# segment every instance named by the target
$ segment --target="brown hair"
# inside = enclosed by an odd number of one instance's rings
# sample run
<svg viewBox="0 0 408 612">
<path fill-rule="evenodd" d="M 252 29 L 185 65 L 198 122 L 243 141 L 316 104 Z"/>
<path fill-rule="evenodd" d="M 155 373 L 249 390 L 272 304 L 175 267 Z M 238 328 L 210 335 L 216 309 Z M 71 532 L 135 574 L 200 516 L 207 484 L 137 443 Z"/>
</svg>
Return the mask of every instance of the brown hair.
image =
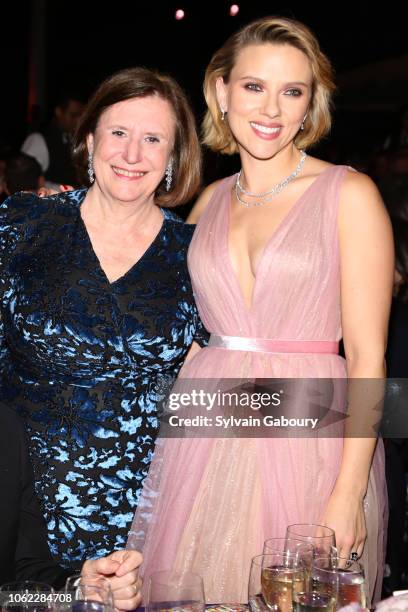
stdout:
<svg viewBox="0 0 408 612">
<path fill-rule="evenodd" d="M 226 42 L 213 56 L 206 70 L 204 85 L 204 93 L 208 108 L 203 123 L 203 142 L 215 151 L 230 154 L 237 152 L 237 145 L 226 121 L 222 121 L 216 95 L 216 81 L 220 76 L 227 83 L 239 53 L 245 46 L 269 43 L 280 45 L 290 45 L 302 51 L 309 60 L 313 75 L 313 85 L 311 101 L 304 127 L 304 131 L 300 131 L 295 139 L 296 146 L 301 149 L 311 146 L 329 132 L 331 125 L 331 115 L 330 110 L 331 96 L 335 89 L 333 81 L 333 71 L 329 60 L 320 49 L 317 39 L 308 27 L 301 23 L 292 19 L 273 17 L 264 17 L 249 24 L 231 36 Z"/>
<path fill-rule="evenodd" d="M 156 191 L 155 203 L 161 206 L 172 207 L 189 201 L 199 189 L 201 174 L 201 152 L 196 129 L 194 116 L 185 95 L 175 80 L 169 76 L 141 67 L 136 67 L 119 71 L 108 78 L 100 85 L 89 101 L 79 121 L 74 137 L 74 159 L 81 173 L 81 178 L 86 180 L 86 170 L 88 153 L 87 144 L 87 136 L 95 131 L 101 116 L 105 110 L 116 103 L 134 98 L 156 95 L 170 104 L 176 120 L 175 139 L 172 153 L 173 165 L 173 180 L 170 192 L 165 191 L 164 177 Z"/>
</svg>

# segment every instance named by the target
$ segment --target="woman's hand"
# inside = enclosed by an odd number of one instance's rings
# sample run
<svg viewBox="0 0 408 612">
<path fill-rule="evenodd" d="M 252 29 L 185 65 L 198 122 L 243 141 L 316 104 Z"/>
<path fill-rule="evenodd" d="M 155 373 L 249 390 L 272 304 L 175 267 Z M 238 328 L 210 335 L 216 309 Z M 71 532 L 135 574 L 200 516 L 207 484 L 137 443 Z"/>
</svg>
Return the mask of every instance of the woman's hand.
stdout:
<svg viewBox="0 0 408 612">
<path fill-rule="evenodd" d="M 143 559 L 141 554 L 137 551 L 131 550 L 120 550 L 114 552 L 108 556 L 93 560 L 89 560 L 84 563 L 81 574 L 85 576 L 88 574 L 96 574 L 109 579 L 114 599 L 115 610 L 134 610 L 141 604 L 141 588 L 142 582 L 139 576 L 138 569 L 141 564 Z"/>
<path fill-rule="evenodd" d="M 353 492 L 341 490 L 335 488 L 330 497 L 324 513 L 322 517 L 322 524 L 331 528 L 335 531 L 336 541 L 336 546 L 340 557 L 348 558 L 351 553 L 357 553 L 358 559 L 362 554 L 367 534 L 366 529 L 365 518 L 363 506 L 363 496 L 357 495 Z"/>
</svg>

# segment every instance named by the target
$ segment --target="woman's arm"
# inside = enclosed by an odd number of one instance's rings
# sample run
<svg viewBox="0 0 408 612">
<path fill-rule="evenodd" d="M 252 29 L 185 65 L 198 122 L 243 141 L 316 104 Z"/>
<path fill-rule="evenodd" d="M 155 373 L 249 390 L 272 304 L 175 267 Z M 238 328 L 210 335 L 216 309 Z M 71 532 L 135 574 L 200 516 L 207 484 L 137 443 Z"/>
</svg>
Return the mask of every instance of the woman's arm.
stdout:
<svg viewBox="0 0 408 612">
<path fill-rule="evenodd" d="M 344 182 L 341 193 L 338 219 L 340 250 L 342 328 L 347 366 L 347 374 L 354 389 L 349 396 L 351 402 L 349 408 L 350 420 L 344 441 L 342 461 L 337 480 L 324 515 L 324 522 L 335 529 L 337 546 L 342 556 L 348 556 L 352 551 L 361 555 L 366 535 L 363 508 L 363 500 L 367 490 L 370 467 L 376 444 L 375 437 L 353 437 L 353 432 L 348 431 L 360 420 L 364 420 L 369 427 L 379 420 L 379 414 L 373 409 L 376 402 L 381 400 L 382 384 L 375 380 L 368 386 L 362 381 L 356 385 L 351 379 L 382 379 L 385 375 L 385 354 L 389 313 L 392 294 L 394 255 L 391 225 L 378 191 L 370 179 L 362 174 L 350 172 Z"/>
</svg>

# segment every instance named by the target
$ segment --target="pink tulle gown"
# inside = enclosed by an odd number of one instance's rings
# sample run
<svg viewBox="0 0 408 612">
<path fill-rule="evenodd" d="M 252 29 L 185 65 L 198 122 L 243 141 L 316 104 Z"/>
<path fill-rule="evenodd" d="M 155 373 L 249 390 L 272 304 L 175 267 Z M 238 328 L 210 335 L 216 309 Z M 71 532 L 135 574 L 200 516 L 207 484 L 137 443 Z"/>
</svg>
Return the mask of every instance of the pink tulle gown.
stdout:
<svg viewBox="0 0 408 612">
<path fill-rule="evenodd" d="M 318 522 L 324 510 L 336 479 L 342 455 L 342 440 L 334 438 L 166 439 L 159 440 L 127 546 L 143 550 L 145 578 L 159 569 L 187 569 L 203 575 L 207 602 L 246 602 L 250 559 L 260 553 L 267 537 L 283 537 L 288 524 Z M 203 349 L 183 367 L 180 376 L 184 378 L 303 377 L 342 378 L 346 376 L 345 362 L 332 348 L 341 338 L 339 255 L 337 220 L 339 189 L 348 168 L 333 165 L 323 172 L 295 203 L 268 241 L 258 267 L 251 308 L 247 308 L 229 257 L 228 238 L 231 192 L 236 176 L 225 179 L 216 190 L 197 226 L 189 251 L 189 266 L 200 316 L 215 342 L 227 347 L 213 346 Z M 382 443 L 377 443 L 365 504 L 368 535 L 362 559 L 366 574 L 369 598 L 379 599 L 382 579 L 385 505 L 385 487 Z M 262 350 L 255 339 L 289 341 L 280 349 Z M 243 348 L 253 350 L 233 350 L 228 337 L 243 337 Z"/>
</svg>

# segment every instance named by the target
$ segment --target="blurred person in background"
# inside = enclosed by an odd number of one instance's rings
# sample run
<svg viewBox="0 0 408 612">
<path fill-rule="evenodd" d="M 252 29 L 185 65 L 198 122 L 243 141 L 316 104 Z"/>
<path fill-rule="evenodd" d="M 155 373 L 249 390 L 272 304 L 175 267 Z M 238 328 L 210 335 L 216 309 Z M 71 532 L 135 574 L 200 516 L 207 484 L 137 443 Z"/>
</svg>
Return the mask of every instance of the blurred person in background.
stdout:
<svg viewBox="0 0 408 612">
<path fill-rule="evenodd" d="M 383 150 L 391 152 L 397 151 L 403 149 L 408 149 L 408 105 L 404 105 L 400 110 L 398 114 L 396 119 L 394 128 L 386 139 L 383 146 Z"/>
<path fill-rule="evenodd" d="M 388 154 L 388 172 L 383 180 L 379 182 L 379 187 L 390 215 L 392 219 L 399 221 L 401 218 L 408 222 L 408 149 L 402 149 Z"/>
<path fill-rule="evenodd" d="M 33 132 L 27 136 L 21 147 L 22 152 L 34 157 L 40 165 L 45 176 L 47 186 L 57 189 L 60 184 L 66 184 L 74 186 L 79 186 L 77 173 L 72 158 L 72 137 L 80 117 L 84 109 L 84 105 L 77 95 L 71 94 L 62 95 L 54 108 L 53 117 L 50 123 L 39 132 Z"/>
<path fill-rule="evenodd" d="M 37 193 L 38 189 L 43 188 L 45 181 L 41 167 L 37 160 L 33 157 L 21 152 L 8 157 L 6 164 L 4 178 L 6 194 L 10 195 L 20 191 L 27 191 Z"/>
<path fill-rule="evenodd" d="M 8 195 L 6 190 L 5 179 L 5 174 L 6 164 L 8 159 L 12 153 L 12 149 L 9 144 L 0 137 L 0 203 L 4 201 Z"/>
<path fill-rule="evenodd" d="M 408 588 L 408 542 L 407 523 L 408 513 L 407 496 L 408 442 L 406 438 L 393 437 L 385 440 L 386 473 L 389 505 L 389 516 L 387 550 L 387 569 L 384 582 L 384 590 L 389 594 L 396 590 Z M 387 376 L 391 379 L 408 379 L 408 200 L 406 196 L 398 205 L 394 202 L 392 221 L 395 245 L 395 264 L 394 293 L 391 311 L 386 359 L 387 363 Z M 404 393 L 398 394 L 392 393 L 388 396 L 385 408 L 391 411 L 391 418 L 395 423 L 401 417 L 405 423 L 407 418 L 406 387 Z M 399 385 L 398 381 L 391 382 L 393 388 Z"/>
</svg>

